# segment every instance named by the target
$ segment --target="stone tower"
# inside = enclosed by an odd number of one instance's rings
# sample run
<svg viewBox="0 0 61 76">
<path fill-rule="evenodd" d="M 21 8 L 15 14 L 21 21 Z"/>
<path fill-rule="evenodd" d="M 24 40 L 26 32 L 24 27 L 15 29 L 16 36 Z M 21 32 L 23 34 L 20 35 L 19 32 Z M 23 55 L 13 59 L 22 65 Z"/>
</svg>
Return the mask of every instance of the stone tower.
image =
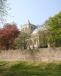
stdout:
<svg viewBox="0 0 61 76">
<path fill-rule="evenodd" d="M 29 19 L 28 22 L 22 26 L 21 31 L 27 33 L 31 33 L 38 27 L 35 25 L 30 23 Z"/>
</svg>

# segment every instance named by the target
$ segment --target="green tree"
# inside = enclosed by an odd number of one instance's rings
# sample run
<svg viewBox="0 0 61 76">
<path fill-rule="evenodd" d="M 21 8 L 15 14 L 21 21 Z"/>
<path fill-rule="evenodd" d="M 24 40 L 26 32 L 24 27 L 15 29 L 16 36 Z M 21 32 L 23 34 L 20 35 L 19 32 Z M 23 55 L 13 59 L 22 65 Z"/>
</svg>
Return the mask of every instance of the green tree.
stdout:
<svg viewBox="0 0 61 76">
<path fill-rule="evenodd" d="M 57 46 L 61 46 L 61 12 L 59 13 L 58 14 L 54 16 L 49 18 L 50 19 L 45 22 L 45 26 L 47 27 L 49 33 L 48 34 L 48 42 L 49 42 L 51 47 Z"/>
<path fill-rule="evenodd" d="M 46 49 L 47 45 L 47 30 L 41 30 L 43 31 L 39 31 L 38 35 L 39 33 L 39 43 L 41 48 L 44 48 L 45 47 Z"/>
<path fill-rule="evenodd" d="M 29 39 L 30 35 L 26 33 L 22 32 L 20 32 L 20 34 L 18 38 L 16 38 L 15 42 L 17 50 L 18 49 L 26 49 L 27 47 L 27 43 L 28 41 L 27 40 Z"/>
</svg>

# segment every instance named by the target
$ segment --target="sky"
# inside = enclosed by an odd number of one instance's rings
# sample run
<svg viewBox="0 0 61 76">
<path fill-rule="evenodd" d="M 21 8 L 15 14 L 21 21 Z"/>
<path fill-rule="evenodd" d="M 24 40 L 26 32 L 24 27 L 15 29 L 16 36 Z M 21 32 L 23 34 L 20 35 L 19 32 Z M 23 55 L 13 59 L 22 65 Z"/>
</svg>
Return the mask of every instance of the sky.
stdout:
<svg viewBox="0 0 61 76">
<path fill-rule="evenodd" d="M 38 25 L 42 25 L 49 17 L 53 16 L 59 12 L 61 11 L 61 0 L 8 0 L 8 4 L 10 9 L 8 13 L 9 13 L 8 16 L 8 20 L 7 18 L 8 22 L 13 22 L 17 23 L 18 27 L 19 27 L 24 24 L 27 23 L 28 19 L 29 19 L 31 23 Z"/>
</svg>

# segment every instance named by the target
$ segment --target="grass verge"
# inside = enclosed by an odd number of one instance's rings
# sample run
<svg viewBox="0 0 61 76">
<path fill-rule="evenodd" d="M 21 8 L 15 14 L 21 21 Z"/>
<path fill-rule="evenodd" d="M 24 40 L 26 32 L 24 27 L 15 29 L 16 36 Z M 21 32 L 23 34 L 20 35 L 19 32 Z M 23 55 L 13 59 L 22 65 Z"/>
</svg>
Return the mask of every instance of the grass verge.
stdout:
<svg viewBox="0 0 61 76">
<path fill-rule="evenodd" d="M 11 62 L 4 61 L 0 62 L 0 76 L 61 76 L 61 62 L 52 62 L 48 63 L 44 62 L 20 62 L 22 61 L 15 62 Z"/>
</svg>

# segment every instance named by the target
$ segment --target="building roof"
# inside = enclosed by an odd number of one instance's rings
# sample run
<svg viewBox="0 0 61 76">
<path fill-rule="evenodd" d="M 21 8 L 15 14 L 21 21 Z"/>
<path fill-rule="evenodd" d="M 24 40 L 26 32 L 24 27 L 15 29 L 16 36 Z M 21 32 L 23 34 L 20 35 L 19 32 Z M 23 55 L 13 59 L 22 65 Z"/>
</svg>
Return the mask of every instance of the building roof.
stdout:
<svg viewBox="0 0 61 76">
<path fill-rule="evenodd" d="M 37 26 L 39 27 L 35 29 L 32 33 L 32 35 L 37 34 L 38 34 L 39 31 L 43 31 L 48 30 L 46 28 L 42 26 Z"/>
</svg>

